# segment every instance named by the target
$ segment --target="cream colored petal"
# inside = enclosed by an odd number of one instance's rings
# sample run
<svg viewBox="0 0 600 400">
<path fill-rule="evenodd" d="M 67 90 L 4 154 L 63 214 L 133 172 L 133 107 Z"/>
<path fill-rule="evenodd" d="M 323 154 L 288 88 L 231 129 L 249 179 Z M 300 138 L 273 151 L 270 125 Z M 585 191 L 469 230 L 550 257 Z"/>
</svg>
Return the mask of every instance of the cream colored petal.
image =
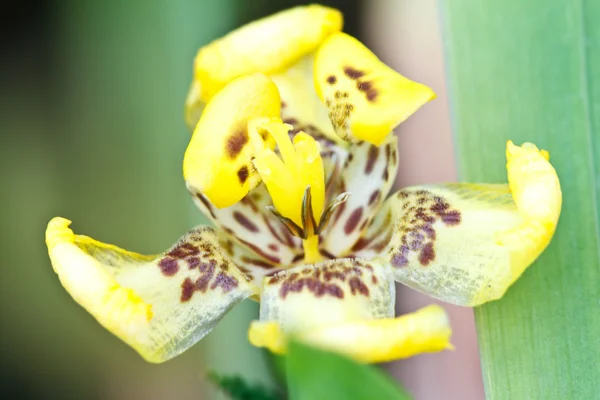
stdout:
<svg viewBox="0 0 600 400">
<path fill-rule="evenodd" d="M 396 280 L 409 286 L 450 303 L 472 306 L 500 298 L 522 273 L 542 252 L 550 242 L 557 224 L 561 206 L 561 194 L 559 181 L 545 151 L 540 151 L 530 143 L 518 148 L 509 141 L 507 149 L 509 185 L 462 184 L 432 185 L 406 188 L 388 199 L 374 226 L 380 226 L 388 221 L 392 234 L 389 244 L 378 261 L 392 264 Z"/>
<path fill-rule="evenodd" d="M 240 301 L 259 292 L 234 263 L 223 256 L 214 233 L 210 228 L 196 228 L 187 233 L 170 249 L 158 255 L 146 256 L 124 250 L 112 245 L 102 243 L 88 237 L 74 234 L 69 227 L 70 221 L 58 217 L 51 220 L 46 231 L 46 241 L 53 267 L 62 284 L 69 294 L 107 329 L 136 350 L 149 362 L 162 362 L 180 354 L 210 332 L 227 311 Z"/>
<path fill-rule="evenodd" d="M 348 256 L 362 249 L 365 245 L 364 240 L 361 240 L 366 229 L 380 208 L 392 187 L 398 168 L 397 139 L 394 135 L 390 135 L 381 146 L 377 147 L 366 142 L 349 147 L 350 152 L 336 188 L 335 193 L 349 192 L 350 196 L 346 202 L 342 204 L 334 214 L 322 235 L 322 242 L 321 246 L 327 253 L 336 257 Z"/>
<path fill-rule="evenodd" d="M 260 314 L 261 321 L 276 321 L 286 333 L 303 331 L 338 323 L 390 317 L 394 316 L 395 288 L 390 269 L 377 264 L 353 259 L 337 259 L 310 265 L 302 265 L 279 273 L 264 280 Z"/>
</svg>

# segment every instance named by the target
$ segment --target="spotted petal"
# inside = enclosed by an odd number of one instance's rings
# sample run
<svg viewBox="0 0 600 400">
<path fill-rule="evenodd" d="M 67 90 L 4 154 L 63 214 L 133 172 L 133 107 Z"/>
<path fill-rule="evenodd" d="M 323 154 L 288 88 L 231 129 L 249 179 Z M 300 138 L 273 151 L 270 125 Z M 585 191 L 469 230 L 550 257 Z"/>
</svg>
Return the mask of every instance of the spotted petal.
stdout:
<svg viewBox="0 0 600 400">
<path fill-rule="evenodd" d="M 288 230 L 266 207 L 272 204 L 265 187 L 261 184 L 239 202 L 229 207 L 220 209 L 215 207 L 206 197 L 198 193 L 194 198 L 195 203 L 205 215 L 233 241 L 241 248 L 236 251 L 232 251 L 230 254 L 239 256 L 240 265 L 249 270 L 254 271 L 253 276 L 261 276 L 263 270 L 271 270 L 279 265 L 288 266 L 303 258 L 302 244 L 301 239 L 292 235 Z"/>
<path fill-rule="evenodd" d="M 237 303 L 259 291 L 236 266 L 222 255 L 215 233 L 209 228 L 196 228 L 184 235 L 173 247 L 159 255 L 147 256 L 127 251 L 112 245 L 102 243 L 86 236 L 76 235 L 69 229 L 70 221 L 57 217 L 50 221 L 46 233 L 46 241 L 53 267 L 63 285 L 75 300 L 89 312 L 106 328 L 137 351 L 149 362 L 161 362 L 178 355 L 210 332 L 223 315 Z"/>
<path fill-rule="evenodd" d="M 364 247 L 366 243 L 362 239 L 364 231 L 376 214 L 392 187 L 398 167 L 397 144 L 397 138 L 391 134 L 379 148 L 366 142 L 349 147 L 350 152 L 336 187 L 336 193 L 349 192 L 350 196 L 346 202 L 340 205 L 322 235 L 322 243 L 321 247 L 329 256 L 342 257 L 350 255 Z"/>
<path fill-rule="evenodd" d="M 265 279 L 261 303 L 260 320 L 252 323 L 249 333 L 249 339 L 255 346 L 266 347 L 277 353 L 285 352 L 288 338 L 292 336 L 307 343 L 345 354 L 364 362 L 375 362 L 386 361 L 425 352 L 442 350 L 449 347 L 450 330 L 444 311 L 439 308 L 425 310 L 417 314 L 394 319 L 394 308 L 395 290 L 390 268 L 356 259 L 338 259 L 311 266 L 302 266 L 287 270 Z"/>
<path fill-rule="evenodd" d="M 389 245 L 379 260 L 393 265 L 395 278 L 402 283 L 442 300 L 459 305 L 474 306 L 501 297 L 509 287 L 541 253 L 551 241 L 559 216 L 561 207 L 560 185 L 555 171 L 548 161 L 548 153 L 527 143 L 520 147 L 509 142 L 507 146 L 508 185 L 466 184 L 452 184 L 411 187 L 400 191 L 387 201 L 374 226 L 379 228 L 388 221 L 392 236 Z"/>
<path fill-rule="evenodd" d="M 373 53 L 357 40 L 344 33 L 334 33 L 326 39 L 317 52 L 315 61 L 314 84 L 319 96 L 328 108 L 331 121 L 338 135 L 346 141 L 366 141 L 379 146 L 388 134 L 400 123 L 406 119 L 424 104 L 435 97 L 433 91 L 426 86 L 412 81 L 402 76 L 381 62 Z"/>
<path fill-rule="evenodd" d="M 206 103 L 229 82 L 241 76 L 258 72 L 269 75 L 283 71 L 306 55 L 314 52 L 328 35 L 341 30 L 343 22 L 342 14 L 337 10 L 319 5 L 309 5 L 289 9 L 246 25 L 198 50 L 194 63 L 194 78 L 186 104 L 186 118 L 191 130 L 195 125 L 202 105 Z"/>
</svg>

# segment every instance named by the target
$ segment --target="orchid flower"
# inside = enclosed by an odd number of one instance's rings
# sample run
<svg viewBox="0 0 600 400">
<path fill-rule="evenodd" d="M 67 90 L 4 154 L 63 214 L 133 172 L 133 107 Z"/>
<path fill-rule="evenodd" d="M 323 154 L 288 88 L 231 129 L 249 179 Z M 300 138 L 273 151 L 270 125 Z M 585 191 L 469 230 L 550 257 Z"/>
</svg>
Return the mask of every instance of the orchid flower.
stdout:
<svg viewBox="0 0 600 400">
<path fill-rule="evenodd" d="M 198 227 L 186 233 L 171 248 L 157 255 L 141 255 L 73 233 L 68 220 L 57 216 L 47 225 L 46 240 L 52 264 L 66 290 L 107 329 L 131 346 L 150 362 L 161 362 L 180 354 L 210 332 L 227 311 L 248 297 L 260 302 L 260 319 L 250 324 L 249 342 L 283 354 L 291 338 L 348 355 L 362 362 L 380 362 L 450 348 L 450 329 L 445 311 L 436 304 L 401 317 L 394 317 L 395 280 L 448 303 L 472 307 L 499 298 L 550 243 L 562 208 L 560 185 L 547 153 L 528 143 L 518 147 L 509 141 L 506 148 L 508 184 L 452 183 L 407 187 L 389 196 L 398 166 L 397 141 L 391 130 L 435 96 L 430 88 L 405 78 L 385 65 L 359 41 L 342 32 L 342 15 L 335 9 L 313 5 L 294 8 L 249 24 L 200 49 L 195 59 L 194 77 L 186 103 L 186 119 L 193 133 L 183 161 L 184 178 L 194 201 L 216 227 Z"/>
</svg>

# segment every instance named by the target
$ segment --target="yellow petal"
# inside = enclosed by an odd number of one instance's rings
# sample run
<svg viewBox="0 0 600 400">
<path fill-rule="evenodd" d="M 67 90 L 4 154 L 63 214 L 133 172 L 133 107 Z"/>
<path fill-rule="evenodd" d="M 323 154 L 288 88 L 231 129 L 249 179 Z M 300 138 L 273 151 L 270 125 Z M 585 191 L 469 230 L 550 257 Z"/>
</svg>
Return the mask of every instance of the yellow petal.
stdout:
<svg viewBox="0 0 600 400">
<path fill-rule="evenodd" d="M 197 53 L 194 64 L 194 78 L 198 83 L 200 101 L 206 102 L 230 81 L 242 75 L 259 72 L 266 74 L 274 73 L 283 70 L 304 56 L 315 51 L 325 38 L 334 32 L 340 31 L 343 23 L 342 15 L 338 10 L 318 5 L 310 5 L 292 8 L 251 23 L 238 29 L 202 48 Z"/>
<path fill-rule="evenodd" d="M 258 175 L 252 165 L 251 160 L 256 152 L 273 145 L 259 135 L 253 127 L 253 121 L 279 117 L 280 113 L 280 100 L 278 91 L 274 83 L 262 74 L 255 74 L 236 79 L 228 85 L 208 103 L 200 119 L 185 153 L 183 167 L 184 177 L 191 193 L 203 193 L 218 208 L 227 207 L 239 201 L 260 182 Z"/>
<path fill-rule="evenodd" d="M 382 63 L 369 49 L 352 37 L 343 33 L 335 33 L 328 37 L 317 52 L 314 71 L 314 84 L 319 96 L 329 109 L 329 116 L 337 134 L 345 140 L 354 141 L 364 140 L 375 145 L 380 145 L 388 134 L 400 123 L 406 119 L 424 104 L 435 97 L 433 91 L 426 86 L 407 79 Z"/>
<path fill-rule="evenodd" d="M 287 349 L 287 344 L 290 337 L 308 344 L 330 351 L 338 352 L 361 362 L 370 363 L 386 362 L 409 357 L 419 354 L 440 351 L 453 348 L 450 342 L 451 331 L 447 315 L 443 309 L 435 304 L 412 313 L 393 318 L 344 322 L 314 329 L 301 331 L 291 335 L 286 335 L 278 323 L 273 321 L 265 322 L 253 321 L 249 330 L 249 340 L 254 346 L 267 348 L 275 354 L 284 354 Z"/>
<path fill-rule="evenodd" d="M 303 58 L 284 71 L 270 75 L 270 77 L 278 87 L 282 99 L 281 117 L 284 122 L 292 125 L 296 131 L 304 131 L 318 139 L 324 138 L 340 145 L 346 144 L 336 134 L 328 116 L 328 110 L 318 97 L 313 84 L 313 76 L 314 54 Z"/>
<path fill-rule="evenodd" d="M 473 306 L 502 297 L 504 293 L 549 244 L 557 224 L 561 206 L 561 194 L 559 181 L 555 171 L 548 161 L 547 153 L 529 144 L 518 147 L 509 142 L 507 147 L 509 185 L 455 184 L 419 186 L 403 189 L 387 201 L 373 226 L 379 226 L 382 221 L 389 220 L 388 227 L 392 235 L 387 248 L 378 260 L 383 263 L 386 259 L 393 267 L 396 280 L 439 299 L 455 304 Z"/>
<path fill-rule="evenodd" d="M 53 267 L 64 287 L 75 300 L 97 319 L 99 323 L 137 351 L 149 362 L 163 362 L 181 353 L 208 333 L 230 308 L 245 298 L 257 293 L 257 288 L 250 283 L 234 264 L 222 256 L 214 233 L 208 228 L 197 228 L 187 233 L 168 251 L 159 255 L 147 256 L 127 251 L 112 245 L 102 243 L 86 236 L 76 235 L 69 229 L 70 221 L 58 216 L 49 222 L 46 232 L 46 241 Z"/>
</svg>

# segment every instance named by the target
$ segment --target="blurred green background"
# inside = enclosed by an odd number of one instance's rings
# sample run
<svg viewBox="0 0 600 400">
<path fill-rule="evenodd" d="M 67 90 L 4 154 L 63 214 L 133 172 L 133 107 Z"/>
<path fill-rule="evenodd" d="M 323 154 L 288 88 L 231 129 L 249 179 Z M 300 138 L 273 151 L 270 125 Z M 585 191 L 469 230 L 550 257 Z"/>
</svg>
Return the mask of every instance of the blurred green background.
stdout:
<svg viewBox="0 0 600 400">
<path fill-rule="evenodd" d="M 117 399 L 197 399 L 213 397 L 202 376 L 207 366 L 222 372 L 239 372 L 252 380 L 270 382 L 264 354 L 246 344 L 247 322 L 257 316 L 257 306 L 249 301 L 236 308 L 208 338 L 178 358 L 161 365 L 149 365 L 125 345 L 99 326 L 61 287 L 49 263 L 44 242 L 45 224 L 56 214 L 73 220 L 75 231 L 143 253 L 155 253 L 168 247 L 188 228 L 204 221 L 200 213 L 194 209 L 184 187 L 180 166 L 189 135 L 183 121 L 183 103 L 191 77 L 193 55 L 199 47 L 243 23 L 304 1 L 191 0 L 109 1 L 8 1 L 2 11 L 0 106 L 1 215 L 2 276 L 0 280 L 0 394 L 4 398 Z M 347 31 L 357 36 L 359 1 L 323 1 L 344 11 Z"/>
</svg>

